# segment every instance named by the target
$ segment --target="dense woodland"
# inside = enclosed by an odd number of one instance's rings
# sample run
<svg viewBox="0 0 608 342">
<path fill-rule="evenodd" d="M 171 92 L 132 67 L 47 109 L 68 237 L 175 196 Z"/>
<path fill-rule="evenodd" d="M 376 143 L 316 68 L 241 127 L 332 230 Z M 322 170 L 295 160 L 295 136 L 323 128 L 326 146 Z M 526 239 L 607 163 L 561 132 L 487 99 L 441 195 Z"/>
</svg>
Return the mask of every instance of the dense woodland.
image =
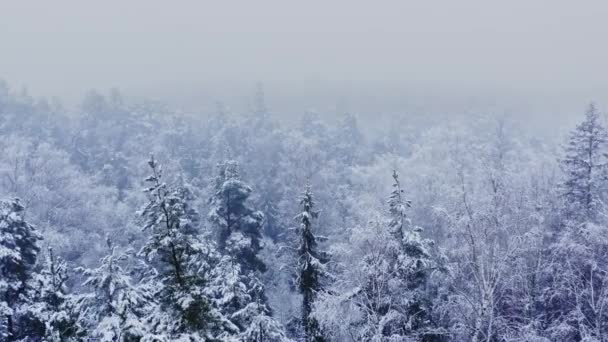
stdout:
<svg viewBox="0 0 608 342">
<path fill-rule="evenodd" d="M 261 87 L 254 95 L 251 111 L 235 114 L 220 104 L 214 113 L 183 113 L 156 102 L 126 100 L 118 91 L 89 93 L 77 110 L 67 110 L 58 103 L 39 100 L 0 83 L 0 249 L 0 341 L 224 341 L 271 342 L 372 341 L 376 342 L 435 341 L 532 341 L 608 341 L 608 136 L 603 117 L 593 105 L 580 104 L 579 123 L 557 144 L 525 129 L 525 123 L 485 114 L 435 121 L 407 115 L 395 116 L 379 132 L 368 133 L 356 115 L 346 113 L 337 118 L 306 111 L 295 124 L 284 123 L 267 107 Z"/>
</svg>

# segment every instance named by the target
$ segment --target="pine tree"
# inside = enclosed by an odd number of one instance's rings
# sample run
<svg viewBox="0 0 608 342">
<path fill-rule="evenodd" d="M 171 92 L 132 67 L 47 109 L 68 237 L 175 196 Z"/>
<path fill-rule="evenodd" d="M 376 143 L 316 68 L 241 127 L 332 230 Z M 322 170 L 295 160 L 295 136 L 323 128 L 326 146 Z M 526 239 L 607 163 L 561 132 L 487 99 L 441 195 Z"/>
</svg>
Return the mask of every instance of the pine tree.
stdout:
<svg viewBox="0 0 608 342">
<path fill-rule="evenodd" d="M 608 329 L 604 323 L 608 317 L 604 308 L 608 302 L 608 276 L 607 251 L 604 206 L 608 160 L 605 150 L 608 139 L 608 131 L 600 122 L 599 113 L 592 103 L 586 111 L 584 120 L 571 132 L 570 137 L 564 149 L 565 156 L 560 162 L 565 179 L 561 188 L 565 203 L 566 222 L 565 227 L 547 251 L 554 263 L 550 289 L 552 301 L 546 305 L 544 313 L 551 322 L 549 332 L 562 339 L 575 337 L 581 340 L 604 340 Z M 560 305 L 552 305 L 556 301 Z"/>
<path fill-rule="evenodd" d="M 312 221 L 318 217 L 318 212 L 313 209 L 315 205 L 310 187 L 308 184 L 300 201 L 302 208 L 302 212 L 296 216 L 296 220 L 300 221 L 299 233 L 300 237 L 299 245 L 297 251 L 298 256 L 297 275 L 297 283 L 299 290 L 302 295 L 302 322 L 304 334 L 304 339 L 306 342 L 313 341 L 319 342 L 324 340 L 320 331 L 318 322 L 311 314 L 316 295 L 321 289 L 321 281 L 323 277 L 327 275 L 326 266 L 328 259 L 327 253 L 318 250 L 317 242 L 317 238 L 312 230 Z"/>
<path fill-rule="evenodd" d="M 232 261 L 231 256 L 223 256 L 217 267 L 213 268 L 209 289 L 214 295 L 214 303 L 221 311 L 224 317 L 228 318 L 229 322 L 224 322 L 224 333 L 218 336 L 219 340 L 234 341 L 263 342 L 286 342 L 291 341 L 287 336 L 281 324 L 276 321 L 266 303 L 264 286 L 255 272 L 244 273 L 238 263 Z"/>
<path fill-rule="evenodd" d="M 125 342 L 138 341 L 147 334 L 143 318 L 148 300 L 132 283 L 127 271 L 120 265 L 128 259 L 126 254 L 117 254 L 116 247 L 112 245 L 111 239 L 107 238 L 107 245 L 110 253 L 102 258 L 100 266 L 94 269 L 77 268 L 86 278 L 82 285 L 93 292 L 82 294 L 77 300 L 77 310 L 80 314 L 80 322 L 87 330 L 88 339 L 102 341 L 120 341 Z"/>
<path fill-rule="evenodd" d="M 209 214 L 209 220 L 214 226 L 218 241 L 219 251 L 222 255 L 220 262 L 213 270 L 210 287 L 214 297 L 214 302 L 221 312 L 237 329 L 236 333 L 228 330 L 220 337 L 225 340 L 256 342 L 284 342 L 289 341 L 282 326 L 272 317 L 272 313 L 267 304 L 264 285 L 260 280 L 259 274 L 267 268 L 257 254 L 261 249 L 261 231 L 264 220 L 264 215 L 250 207 L 247 201 L 252 189 L 239 179 L 237 162 L 227 161 L 219 166 L 219 175 L 216 179 L 216 192 L 211 200 L 212 207 Z"/>
<path fill-rule="evenodd" d="M 427 334 L 426 330 L 430 327 L 429 319 L 432 311 L 431 304 L 426 293 L 427 283 L 433 271 L 440 268 L 431 257 L 431 249 L 434 244 L 432 240 L 421 238 L 422 228 L 417 226 L 412 226 L 410 221 L 406 214 L 406 208 L 411 207 L 411 201 L 404 198 L 397 172 L 393 170 L 393 177 L 394 181 L 393 190 L 388 200 L 390 217 L 389 224 L 389 231 L 394 237 L 398 237 L 400 248 L 395 263 L 395 273 L 401 284 L 401 294 L 396 294 L 393 304 L 400 309 L 398 317 L 405 319 L 401 324 L 400 328 L 404 334 L 417 336 L 421 338 Z"/>
<path fill-rule="evenodd" d="M 404 191 L 401 187 L 396 170 L 393 170 L 393 177 L 394 181 L 393 186 L 393 190 L 390 195 L 388 201 L 390 217 L 389 228 L 390 233 L 394 236 L 395 240 L 401 242 L 404 238 L 404 231 L 409 222 L 406 213 L 407 208 L 411 208 L 411 201 L 404 198 Z"/>
<path fill-rule="evenodd" d="M 240 263 L 244 272 L 253 271 L 265 271 L 266 265 L 259 259 L 258 254 L 262 247 L 261 242 L 261 234 L 264 221 L 264 213 L 255 210 L 247 203 L 252 191 L 250 187 L 240 180 L 237 161 L 227 161 L 219 166 L 219 175 L 216 179 L 216 191 L 211 200 L 212 209 L 209 214 L 210 221 L 214 224 L 217 235 L 218 246 L 220 251 L 233 257 L 235 262 Z"/>
<path fill-rule="evenodd" d="M 418 340 L 430 339 L 432 304 L 427 293 L 427 283 L 432 273 L 441 268 L 431 257 L 432 241 L 421 237 L 422 228 L 412 226 L 405 210 L 410 206 L 410 201 L 406 199 L 397 174 L 394 170 L 393 175 L 393 190 L 388 198 L 389 216 L 386 222 L 378 222 L 381 228 L 374 250 L 364 256 L 360 266 L 363 275 L 361 285 L 345 296 L 348 301 L 355 304 L 365 321 L 356 325 L 357 337 L 362 340 L 382 341 Z"/>
<path fill-rule="evenodd" d="M 150 276 L 146 277 L 146 287 L 152 291 L 152 296 L 159 302 L 160 307 L 150 318 L 158 333 L 166 334 L 170 339 L 182 336 L 199 336 L 194 338 L 209 338 L 222 329 L 217 327 L 223 320 L 220 313 L 213 308 L 207 293 L 208 274 L 212 268 L 210 264 L 210 256 L 213 252 L 211 247 L 202 240 L 198 228 L 198 214 L 190 204 L 192 197 L 191 192 L 185 186 L 170 188 L 162 180 L 162 169 L 152 156 L 148 163 L 153 173 L 145 180 L 152 185 L 145 190 L 149 195 L 149 202 L 141 212 L 144 219 L 144 230 L 150 232 L 148 239 L 139 253 L 146 257 L 152 268 Z"/>
<path fill-rule="evenodd" d="M 600 122 L 599 114 L 594 105 L 590 104 L 585 114 L 585 119 L 571 133 L 564 150 L 564 156 L 560 163 L 565 179 L 562 185 L 563 194 L 565 198 L 567 215 L 576 222 L 583 222 L 587 220 L 594 221 L 597 217 L 603 197 L 603 191 L 605 186 L 606 168 L 608 161 L 604 150 L 608 137 L 608 133 Z"/>
<path fill-rule="evenodd" d="M 13 341 L 28 335 L 25 327 L 21 327 L 20 316 L 23 306 L 27 306 L 31 300 L 25 295 L 29 288 L 29 282 L 32 278 L 34 268 L 39 250 L 38 243 L 41 238 L 35 227 L 26 222 L 24 216 L 25 209 L 18 199 L 4 201 L 0 201 L 0 337 L 6 341 Z"/>
<path fill-rule="evenodd" d="M 67 288 L 66 283 L 68 279 L 67 263 L 61 258 L 55 255 L 52 248 L 49 247 L 43 269 L 34 277 L 31 294 L 34 304 L 30 307 L 37 321 L 37 325 L 45 329 L 39 332 L 38 337 L 51 341 L 66 341 L 75 340 L 83 335 L 84 329 L 79 325 L 78 316 L 75 310 L 72 298 L 67 292 Z"/>
</svg>

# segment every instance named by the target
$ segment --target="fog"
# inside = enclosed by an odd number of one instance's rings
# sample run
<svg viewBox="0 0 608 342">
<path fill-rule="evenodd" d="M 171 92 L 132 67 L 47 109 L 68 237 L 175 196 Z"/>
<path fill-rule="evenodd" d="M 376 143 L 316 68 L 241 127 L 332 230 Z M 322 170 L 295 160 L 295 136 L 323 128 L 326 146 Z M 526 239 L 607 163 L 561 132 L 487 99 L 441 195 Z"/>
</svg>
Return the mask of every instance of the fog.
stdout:
<svg viewBox="0 0 608 342">
<path fill-rule="evenodd" d="M 597 1 L 318 1 L 81 1 L 0 1 L 0 341 L 82 341 L 411 342 L 546 341 L 608 342 L 608 79 L 605 68 L 608 57 L 608 3 Z"/>
<path fill-rule="evenodd" d="M 156 98 L 186 106 L 211 106 L 217 99 L 243 107 L 255 82 L 263 82 L 276 111 L 301 111 L 310 107 L 333 108 L 344 106 L 353 111 L 385 110 L 398 111 L 413 106 L 433 108 L 441 104 L 466 108 L 473 102 L 489 103 L 502 109 L 526 107 L 541 112 L 581 110 L 592 99 L 601 105 L 608 102 L 608 83 L 605 70 L 608 48 L 603 42 L 608 33 L 608 5 L 602 1 L 525 1 L 493 2 L 474 0 L 451 2 L 391 1 L 374 2 L 356 1 L 308 1 L 299 3 L 279 1 L 234 2 L 188 1 L 117 1 L 89 2 L 61 0 L 49 2 L 5 1 L 0 4 L 0 77 L 15 87 L 26 86 L 35 96 L 58 97 L 68 102 L 77 102 L 88 89 L 117 87 L 129 94 Z"/>
</svg>

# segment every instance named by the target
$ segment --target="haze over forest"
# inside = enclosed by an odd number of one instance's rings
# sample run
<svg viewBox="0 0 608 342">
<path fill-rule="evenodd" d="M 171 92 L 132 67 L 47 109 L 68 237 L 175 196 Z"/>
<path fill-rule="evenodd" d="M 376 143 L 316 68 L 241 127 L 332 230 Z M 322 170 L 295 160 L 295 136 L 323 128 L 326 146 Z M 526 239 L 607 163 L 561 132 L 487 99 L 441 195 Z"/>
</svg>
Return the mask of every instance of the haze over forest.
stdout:
<svg viewBox="0 0 608 342">
<path fill-rule="evenodd" d="M 88 89 L 106 90 L 115 87 L 130 95 L 159 99 L 190 108 L 214 108 L 214 101 L 221 100 L 241 111 L 246 105 L 254 82 L 263 82 L 278 115 L 286 116 L 310 108 L 327 111 L 344 109 L 365 114 L 381 112 L 402 113 L 409 110 L 446 111 L 486 110 L 501 111 L 525 110 L 538 114 L 550 113 L 566 116 L 591 100 L 601 104 L 608 102 L 605 66 L 608 55 L 608 47 L 602 43 L 608 33 L 608 6 L 604 1 L 592 0 L 578 6 L 567 0 L 515 1 L 494 3 L 478 0 L 467 0 L 440 4 L 412 1 L 383 1 L 379 3 L 345 1 L 290 3 L 275 0 L 245 3 L 196 1 L 188 0 L 171 5 L 161 1 L 108 1 L 93 3 L 62 0 L 42 4 L 34 1 L 3 2 L 0 6 L 0 40 L 3 44 L 0 60 L 0 76 L 16 88 L 26 86 L 34 96 L 58 97 L 74 105 Z"/>
<path fill-rule="evenodd" d="M 0 342 L 358 342 L 608 342 L 608 44 L 608 4 L 604 1 L 366 1 L 166 1 L 148 0 L 88 2 L 63 0 L 40 2 L 0 1 Z"/>
</svg>

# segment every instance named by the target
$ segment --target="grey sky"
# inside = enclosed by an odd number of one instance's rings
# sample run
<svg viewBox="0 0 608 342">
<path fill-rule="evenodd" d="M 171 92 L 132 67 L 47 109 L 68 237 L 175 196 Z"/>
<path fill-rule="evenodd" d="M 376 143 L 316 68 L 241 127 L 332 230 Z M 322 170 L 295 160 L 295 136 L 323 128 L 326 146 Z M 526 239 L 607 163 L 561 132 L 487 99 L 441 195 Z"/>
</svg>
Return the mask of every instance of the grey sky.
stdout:
<svg viewBox="0 0 608 342">
<path fill-rule="evenodd" d="M 145 0 L 66 1 L 4 1 L 0 3 L 0 76 L 15 87 L 26 85 L 33 94 L 71 99 L 78 97 L 87 89 L 116 87 L 139 94 L 162 94 L 166 89 L 176 93 L 218 87 L 209 96 L 221 97 L 232 91 L 244 89 L 259 80 L 284 92 L 306 85 L 313 89 L 315 84 L 329 84 L 334 88 L 373 87 L 380 84 L 385 89 L 406 87 L 473 94 L 491 89 L 510 91 L 561 101 L 564 96 L 576 102 L 594 99 L 600 102 L 608 100 L 608 1 L 524 0 L 498 1 L 467 0 L 451 1 L 319 1 L 159 1 Z"/>
</svg>

